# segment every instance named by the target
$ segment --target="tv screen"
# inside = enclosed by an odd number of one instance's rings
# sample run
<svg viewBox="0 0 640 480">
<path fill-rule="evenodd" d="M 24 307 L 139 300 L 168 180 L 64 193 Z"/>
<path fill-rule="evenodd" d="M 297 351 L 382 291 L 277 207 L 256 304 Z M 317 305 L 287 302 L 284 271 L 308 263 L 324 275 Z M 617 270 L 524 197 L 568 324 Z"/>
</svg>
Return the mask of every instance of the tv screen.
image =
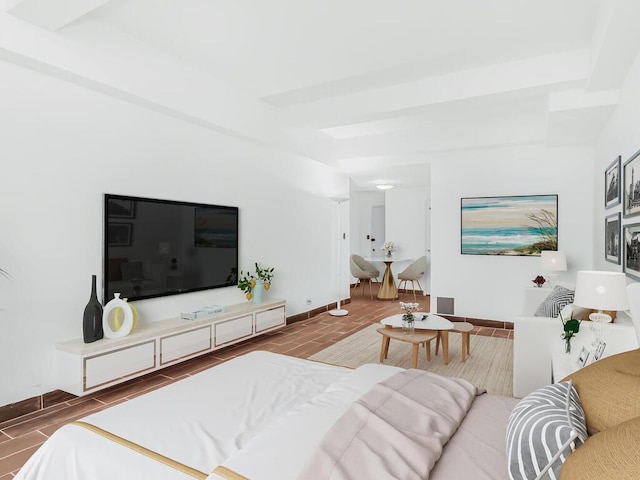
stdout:
<svg viewBox="0 0 640 480">
<path fill-rule="evenodd" d="M 117 293 L 130 301 L 215 288 L 237 285 L 238 275 L 238 207 L 231 207 L 105 194 L 104 263 L 104 293 L 103 300 L 105 304 Z"/>
</svg>

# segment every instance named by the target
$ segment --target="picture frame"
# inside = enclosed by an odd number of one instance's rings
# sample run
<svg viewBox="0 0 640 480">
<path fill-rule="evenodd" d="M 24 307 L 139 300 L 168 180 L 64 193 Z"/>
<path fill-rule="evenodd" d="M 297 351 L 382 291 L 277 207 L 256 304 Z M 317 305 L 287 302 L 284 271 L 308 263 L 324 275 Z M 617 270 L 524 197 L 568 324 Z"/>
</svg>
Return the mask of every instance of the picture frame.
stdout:
<svg viewBox="0 0 640 480">
<path fill-rule="evenodd" d="M 588 350 L 583 346 L 579 354 L 576 362 L 578 366 L 578 367 L 582 368 L 586 365 L 589 358 L 591 352 Z"/>
<path fill-rule="evenodd" d="M 107 225 L 108 232 L 107 230 L 108 247 L 131 246 L 132 233 L 132 229 L 133 225 L 130 223 L 116 223 L 110 222 Z"/>
<path fill-rule="evenodd" d="M 621 156 L 619 156 L 606 168 L 604 178 L 605 183 L 604 187 L 605 204 L 605 208 L 611 208 L 621 203 L 621 186 L 620 182 L 621 162 Z"/>
<path fill-rule="evenodd" d="M 623 268 L 623 272 L 629 277 L 640 281 L 640 223 L 623 225 L 623 258 L 622 262 Z"/>
<path fill-rule="evenodd" d="M 630 157 L 624 164 L 622 168 L 623 172 L 623 217 L 625 218 L 640 215 L 640 149 Z"/>
<path fill-rule="evenodd" d="M 546 195 L 495 196 L 491 197 L 471 197 L 461 198 L 461 255 L 539 256 L 542 250 L 558 251 L 558 194 L 548 194 Z"/>
<path fill-rule="evenodd" d="M 605 249 L 605 259 L 606 261 L 620 265 L 621 261 L 621 245 L 620 241 L 621 223 L 621 214 L 619 212 L 605 217 L 605 239 L 604 243 Z"/>
<path fill-rule="evenodd" d="M 123 199 L 119 199 L 109 198 L 107 202 L 107 210 L 109 218 L 126 218 L 131 219 L 135 218 L 135 206 L 136 202 L 132 200 Z"/>
<path fill-rule="evenodd" d="M 595 362 L 601 358 L 602 358 L 604 350 L 605 350 L 606 346 L 606 342 L 600 339 L 595 342 L 595 349 L 593 353 L 593 358 Z"/>
</svg>

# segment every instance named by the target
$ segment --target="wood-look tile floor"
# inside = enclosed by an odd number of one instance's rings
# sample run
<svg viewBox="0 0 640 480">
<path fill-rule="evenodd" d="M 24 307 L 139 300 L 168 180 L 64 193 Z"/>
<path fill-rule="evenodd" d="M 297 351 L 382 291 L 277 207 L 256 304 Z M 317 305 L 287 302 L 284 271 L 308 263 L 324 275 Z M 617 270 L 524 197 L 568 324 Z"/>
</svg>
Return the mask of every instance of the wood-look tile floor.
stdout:
<svg viewBox="0 0 640 480">
<path fill-rule="evenodd" d="M 38 411 L 0 423 L 0 480 L 10 480 L 41 444 L 60 427 L 67 423 L 156 389 L 253 350 L 264 350 L 304 358 L 308 357 L 339 341 L 370 324 L 378 323 L 382 318 L 399 312 L 398 302 L 371 301 L 367 291 L 364 296 L 358 291 L 353 295 L 351 303 L 342 306 L 350 312 L 346 317 L 334 317 L 324 312 L 308 320 L 300 321 L 274 332 L 193 359 L 84 397 L 71 397 Z M 513 338 L 513 331 L 483 327 L 474 327 L 473 334 L 506 338 Z M 420 297 L 421 310 L 429 311 L 429 297 Z M 406 301 L 411 301 L 411 296 L 405 296 Z"/>
</svg>

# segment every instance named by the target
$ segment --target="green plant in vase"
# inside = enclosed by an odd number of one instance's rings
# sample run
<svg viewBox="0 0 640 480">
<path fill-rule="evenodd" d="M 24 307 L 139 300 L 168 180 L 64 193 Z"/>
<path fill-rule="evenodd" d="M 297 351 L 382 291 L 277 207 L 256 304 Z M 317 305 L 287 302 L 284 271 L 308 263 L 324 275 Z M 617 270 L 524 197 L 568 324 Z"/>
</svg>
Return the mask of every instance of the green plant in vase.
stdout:
<svg viewBox="0 0 640 480">
<path fill-rule="evenodd" d="M 255 277 L 250 273 L 241 271 L 237 286 L 241 291 L 245 293 L 246 299 L 250 301 L 253 296 L 252 290 L 255 285 Z"/>
<path fill-rule="evenodd" d="M 241 271 L 238 281 L 238 288 L 245 293 L 246 300 L 252 300 L 254 296 L 254 290 L 256 286 L 256 282 L 261 282 L 263 285 L 265 290 L 269 290 L 274 274 L 274 268 L 263 268 L 259 266 L 257 262 L 255 264 L 255 273 Z"/>
<path fill-rule="evenodd" d="M 263 282 L 265 290 L 269 290 L 272 279 L 274 275 L 273 273 L 274 269 L 273 267 L 269 268 L 261 268 L 256 261 L 255 266 L 255 270 L 257 278 Z"/>
<path fill-rule="evenodd" d="M 579 331 L 581 321 L 573 318 L 572 316 L 568 319 L 561 318 L 563 325 L 564 331 L 561 337 L 565 342 L 565 352 L 570 354 L 571 350 L 571 338 L 576 335 Z"/>
</svg>

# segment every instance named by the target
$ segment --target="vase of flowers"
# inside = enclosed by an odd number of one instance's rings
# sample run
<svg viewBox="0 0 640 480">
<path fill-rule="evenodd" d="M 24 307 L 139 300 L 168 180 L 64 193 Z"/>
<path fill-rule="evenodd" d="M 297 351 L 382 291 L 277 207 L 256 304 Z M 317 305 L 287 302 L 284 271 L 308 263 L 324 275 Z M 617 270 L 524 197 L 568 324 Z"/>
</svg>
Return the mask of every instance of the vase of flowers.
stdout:
<svg viewBox="0 0 640 480">
<path fill-rule="evenodd" d="M 382 249 L 385 253 L 385 257 L 389 258 L 391 257 L 393 252 L 397 251 L 397 246 L 392 242 L 385 242 L 382 247 Z"/>
<path fill-rule="evenodd" d="M 571 353 L 571 338 L 579 332 L 581 320 L 573 319 L 571 315 L 569 319 L 565 319 L 561 317 L 562 322 L 564 331 L 561 337 L 565 342 L 565 353 Z"/>
<path fill-rule="evenodd" d="M 408 303 L 400 302 L 400 306 L 403 311 L 402 320 L 402 330 L 404 334 L 410 334 L 414 333 L 414 328 L 415 320 L 413 312 L 417 311 L 419 307 L 419 303 Z"/>
<path fill-rule="evenodd" d="M 537 275 L 532 281 L 536 287 L 540 288 L 546 282 L 545 278 L 541 275 Z"/>
</svg>

